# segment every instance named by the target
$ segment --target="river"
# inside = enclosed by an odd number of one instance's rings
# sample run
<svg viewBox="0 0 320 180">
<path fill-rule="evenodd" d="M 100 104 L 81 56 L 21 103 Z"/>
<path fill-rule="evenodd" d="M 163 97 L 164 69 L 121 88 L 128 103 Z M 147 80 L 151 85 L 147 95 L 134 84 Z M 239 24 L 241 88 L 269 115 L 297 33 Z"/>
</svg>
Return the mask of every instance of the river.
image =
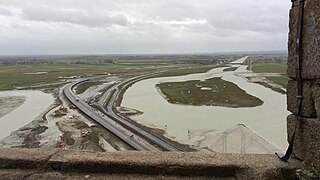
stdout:
<svg viewBox="0 0 320 180">
<path fill-rule="evenodd" d="M 164 129 L 167 137 L 179 142 L 192 145 L 195 145 L 195 140 L 190 138 L 190 131 L 214 132 L 213 135 L 217 135 L 222 133 L 227 130 L 232 128 L 238 124 L 244 124 L 257 134 L 261 136 L 270 143 L 281 150 L 285 150 L 288 146 L 286 128 L 286 118 L 289 113 L 286 109 L 286 95 L 281 94 L 258 84 L 248 82 L 241 74 L 250 72 L 246 70 L 247 66 L 242 65 L 234 72 L 223 72 L 223 68 L 215 68 L 205 73 L 193 74 L 182 76 L 147 79 L 136 83 L 125 92 L 123 101 L 121 106 L 132 108 L 143 112 L 143 114 L 130 117 L 134 120 L 147 126 Z M 264 103 L 263 105 L 251 108 L 233 108 L 214 106 L 198 106 L 169 104 L 160 94 L 155 87 L 155 85 L 164 82 L 178 82 L 192 80 L 204 80 L 215 77 L 220 77 L 224 80 L 232 82 L 237 85 L 248 93 L 261 99 Z"/>
</svg>

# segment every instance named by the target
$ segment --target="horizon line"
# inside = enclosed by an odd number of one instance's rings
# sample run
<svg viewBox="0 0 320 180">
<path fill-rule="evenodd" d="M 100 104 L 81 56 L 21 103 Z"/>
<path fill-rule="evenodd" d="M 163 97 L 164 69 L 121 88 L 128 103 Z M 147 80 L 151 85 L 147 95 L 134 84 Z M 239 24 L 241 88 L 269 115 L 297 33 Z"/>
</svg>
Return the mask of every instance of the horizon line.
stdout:
<svg viewBox="0 0 320 180">
<path fill-rule="evenodd" d="M 255 51 L 232 51 L 212 52 L 204 52 L 176 53 L 59 53 L 46 53 L 40 54 L 42 53 L 36 54 L 0 54 L 0 57 L 11 56 L 124 56 L 151 55 L 159 56 L 172 55 L 223 55 L 242 54 L 250 54 L 269 53 L 275 53 L 288 54 L 288 50 L 259 50 Z"/>
</svg>

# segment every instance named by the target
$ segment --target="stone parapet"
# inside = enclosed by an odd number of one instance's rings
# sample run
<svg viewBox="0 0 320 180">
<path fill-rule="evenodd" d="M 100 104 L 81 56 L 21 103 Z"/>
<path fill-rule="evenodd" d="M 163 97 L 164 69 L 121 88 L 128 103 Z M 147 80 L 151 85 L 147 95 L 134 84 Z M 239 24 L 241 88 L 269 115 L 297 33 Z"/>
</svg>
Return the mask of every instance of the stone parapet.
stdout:
<svg viewBox="0 0 320 180">
<path fill-rule="evenodd" d="M 305 166 L 314 168 L 320 174 L 320 20 L 320 0 L 305 0 L 304 7 L 304 11 L 302 24 L 301 45 L 300 54 L 302 82 L 303 96 L 302 104 L 300 114 L 301 118 L 297 119 L 295 115 L 288 116 L 287 121 L 288 140 L 290 141 L 294 131 L 296 123 L 297 123 L 296 133 L 293 150 L 295 157 L 305 162 Z M 298 34 L 299 8 L 300 0 L 293 0 L 292 8 L 291 8 L 290 13 L 288 51 L 288 74 L 291 79 L 288 84 L 287 89 L 287 109 L 297 115 L 295 111 L 297 100 L 298 91 L 296 78 L 296 58 L 298 54 L 296 52 L 296 45 Z"/>
<path fill-rule="evenodd" d="M 319 49 L 320 45 L 320 0 L 306 0 L 305 3 L 303 22 L 302 39 L 302 47 L 301 51 L 302 57 L 302 61 L 301 65 L 302 71 L 302 79 L 320 79 L 320 53 Z M 298 12 L 299 14 L 298 0 L 294 0 L 294 5 L 290 11 L 290 20 L 289 25 L 290 33 L 289 31 L 288 52 L 288 76 L 294 79 L 296 78 L 295 66 L 296 62 L 295 54 L 296 48 L 297 29 L 298 23 Z"/>
<path fill-rule="evenodd" d="M 304 161 L 308 164 L 312 166 L 314 168 L 320 173 L 320 138 L 320 122 L 318 119 L 304 118 L 303 118 L 299 120 L 293 115 L 289 115 L 287 119 L 288 133 L 288 140 L 292 137 L 296 123 L 297 122 L 298 122 L 294 145 L 294 153 L 293 153 L 295 157 Z"/>
<path fill-rule="evenodd" d="M 43 177 L 37 179 L 44 179 L 48 178 L 55 179 L 85 179 L 85 177 L 102 177 L 108 179 L 116 178 L 125 179 L 210 179 L 214 178 L 221 179 L 292 179 L 297 165 L 293 160 L 287 163 L 282 162 L 274 155 L 262 155 L 226 154 L 204 153 L 197 152 L 193 153 L 150 152 L 124 152 L 102 153 L 84 151 L 72 150 L 42 149 L 0 149 L 0 175 L 19 178 L 31 176 L 36 177 Z"/>
<path fill-rule="evenodd" d="M 316 118 L 320 119 L 320 83 L 316 81 L 305 81 L 307 80 L 303 81 L 303 98 L 301 110 L 301 114 L 303 117 L 310 118 Z M 296 104 L 297 100 L 296 95 L 297 97 L 297 82 L 294 80 L 289 80 L 287 87 L 288 88 L 287 93 L 287 108 L 290 112 L 295 113 Z"/>
</svg>

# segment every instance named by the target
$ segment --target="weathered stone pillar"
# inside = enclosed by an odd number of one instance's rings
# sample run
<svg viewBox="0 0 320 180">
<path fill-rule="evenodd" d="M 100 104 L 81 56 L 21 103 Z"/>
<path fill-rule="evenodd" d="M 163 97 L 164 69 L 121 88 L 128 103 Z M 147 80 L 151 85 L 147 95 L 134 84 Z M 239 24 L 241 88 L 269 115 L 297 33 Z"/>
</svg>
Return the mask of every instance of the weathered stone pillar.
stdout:
<svg viewBox="0 0 320 180">
<path fill-rule="evenodd" d="M 298 123 L 293 153 L 294 157 L 305 161 L 306 165 L 311 166 L 317 171 L 320 172 L 320 0 L 305 0 L 303 20 L 302 35 L 301 40 L 302 44 L 301 51 L 301 70 L 303 85 L 303 94 L 304 98 L 302 102 L 301 116 L 303 116 Z M 296 61 L 296 43 L 298 35 L 297 32 L 299 8 L 299 0 L 294 0 L 292 8 L 290 11 L 290 29 L 288 47 L 288 51 L 289 55 L 288 60 L 288 74 L 291 79 L 288 84 L 287 104 L 288 110 L 294 113 L 296 102 L 297 91 L 296 67 L 295 69 Z M 288 129 L 288 139 L 291 139 L 297 119 L 295 115 L 291 115 L 287 117 Z"/>
</svg>

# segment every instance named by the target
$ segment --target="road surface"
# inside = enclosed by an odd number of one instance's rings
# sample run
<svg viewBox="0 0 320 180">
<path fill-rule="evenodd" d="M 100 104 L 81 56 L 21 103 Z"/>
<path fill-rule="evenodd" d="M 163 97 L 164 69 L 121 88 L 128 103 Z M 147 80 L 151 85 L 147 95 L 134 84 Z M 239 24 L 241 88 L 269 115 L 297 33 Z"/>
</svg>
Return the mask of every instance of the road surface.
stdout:
<svg viewBox="0 0 320 180">
<path fill-rule="evenodd" d="M 76 94 L 73 92 L 72 88 L 76 85 L 85 81 L 90 80 L 88 79 L 82 79 L 82 80 L 72 83 L 65 87 L 64 92 L 66 96 L 70 101 L 73 104 L 80 110 L 95 121 L 107 129 L 135 149 L 141 151 L 159 151 L 159 149 L 144 140 L 140 137 L 126 129 L 112 119 L 106 116 L 102 113 L 101 112 L 96 110 L 90 106 L 82 100 L 78 98 Z"/>
<path fill-rule="evenodd" d="M 169 151 L 182 151 L 182 150 L 174 146 L 154 135 L 138 127 L 134 124 L 131 123 L 130 120 L 120 114 L 118 114 L 113 111 L 113 107 L 115 103 L 116 99 L 120 98 L 119 97 L 120 92 L 119 87 L 120 85 L 128 83 L 128 81 L 132 80 L 134 79 L 130 79 L 128 80 L 123 82 L 119 84 L 117 84 L 108 89 L 104 94 L 99 102 L 99 105 L 108 116 L 114 119 L 128 127 L 134 130 L 142 136 L 150 141 L 154 142 L 155 143 L 163 149 Z M 110 98 L 110 99 L 107 105 L 107 109 L 104 105 L 105 105 L 105 102 L 105 101 Z M 133 78 L 138 80 L 140 78 L 139 77 Z M 147 76 L 145 76 L 140 77 L 143 78 Z"/>
<path fill-rule="evenodd" d="M 229 63 L 230 64 L 238 64 L 239 65 L 244 63 L 248 57 L 249 56 L 245 56 L 245 57 L 238 59 Z"/>
</svg>

